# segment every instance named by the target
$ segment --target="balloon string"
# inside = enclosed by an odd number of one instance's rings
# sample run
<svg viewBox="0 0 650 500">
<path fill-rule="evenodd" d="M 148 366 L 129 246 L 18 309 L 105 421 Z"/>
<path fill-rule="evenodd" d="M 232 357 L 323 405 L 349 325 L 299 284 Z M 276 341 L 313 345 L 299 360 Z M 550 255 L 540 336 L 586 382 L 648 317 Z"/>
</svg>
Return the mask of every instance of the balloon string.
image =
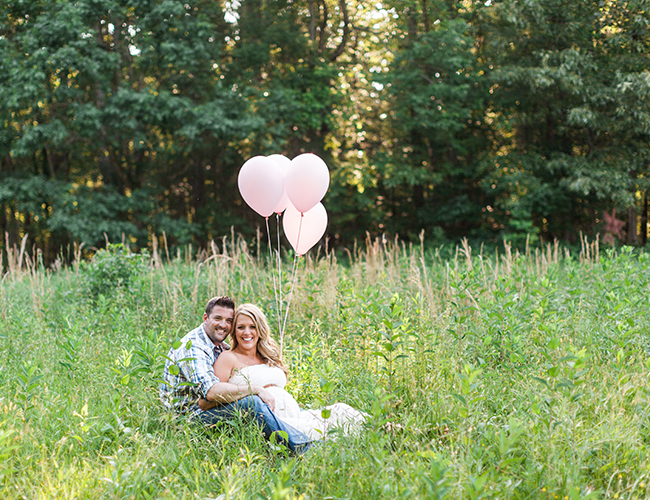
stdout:
<svg viewBox="0 0 650 500">
<path fill-rule="evenodd" d="M 280 339 L 280 356 L 282 356 L 283 346 L 283 342 L 288 316 L 290 306 L 292 299 L 296 281 L 297 275 L 297 261 L 302 256 L 298 254 L 298 248 L 302 224 L 304 215 L 301 212 L 301 217 L 299 225 L 297 240 L 295 247 L 296 251 L 294 258 L 293 268 L 292 273 L 293 275 L 291 288 L 289 293 L 289 297 L 287 305 L 285 312 L 284 322 L 281 330 Z"/>
<path fill-rule="evenodd" d="M 298 251 L 301 233 L 302 225 L 304 216 L 304 212 L 300 212 L 300 219 L 298 232 L 296 242 L 296 252 L 298 255 Z"/>
<path fill-rule="evenodd" d="M 287 306 L 285 313 L 284 322 L 280 337 L 280 357 L 282 356 L 283 348 L 283 343 L 284 335 L 286 328 L 287 320 L 295 286 L 297 275 L 297 261 L 301 256 L 296 253 L 294 257 L 293 269 L 292 271 L 293 275 L 291 288 L 289 294 Z"/>
<path fill-rule="evenodd" d="M 273 260 L 272 245 L 268 217 L 265 217 L 267 237 L 268 237 L 268 243 L 270 263 L 272 264 Z M 274 273 L 272 273 L 275 300 L 276 302 L 276 310 L 279 306 L 278 291 L 278 286 L 276 282 L 276 278 Z M 278 320 L 281 316 L 281 312 L 278 312 Z"/>
<path fill-rule="evenodd" d="M 283 289 L 282 280 L 282 269 L 281 265 L 280 242 L 280 216 L 276 211 L 276 221 L 277 243 L 277 258 L 278 280 L 278 293 L 279 297 L 276 297 L 277 309 L 278 313 L 277 315 L 279 332 L 282 328 L 282 312 L 283 306 L 282 287 Z"/>
</svg>

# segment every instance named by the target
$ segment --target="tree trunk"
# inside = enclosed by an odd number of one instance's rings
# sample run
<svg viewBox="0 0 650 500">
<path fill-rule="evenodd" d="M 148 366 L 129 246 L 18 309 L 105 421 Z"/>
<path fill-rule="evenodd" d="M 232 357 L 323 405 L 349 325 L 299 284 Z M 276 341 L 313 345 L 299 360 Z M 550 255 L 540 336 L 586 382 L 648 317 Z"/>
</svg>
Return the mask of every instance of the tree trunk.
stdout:
<svg viewBox="0 0 650 500">
<path fill-rule="evenodd" d="M 321 18 L 319 29 L 319 52 L 323 52 L 325 49 L 327 41 L 327 33 L 328 11 L 326 1 L 322 0 L 319 3 L 319 13 L 322 9 Z"/>
<path fill-rule="evenodd" d="M 309 4 L 308 6 L 310 18 L 309 32 L 310 40 L 313 42 L 315 39 L 315 13 L 314 0 L 309 0 Z"/>
<path fill-rule="evenodd" d="M 630 207 L 628 210 L 628 216 L 627 239 L 627 245 L 637 245 L 637 218 L 636 207 Z"/>
<path fill-rule="evenodd" d="M 648 202 L 648 191 L 645 191 L 644 193 L 642 209 L 641 218 L 640 239 L 640 243 L 644 248 L 647 244 L 648 228 L 648 211 L 649 207 Z"/>
<path fill-rule="evenodd" d="M 7 211 L 7 207 L 3 202 L 0 206 L 0 241 L 4 241 L 5 249 L 8 243 L 5 239 L 5 235 L 8 231 L 6 212 Z M 0 264 L 0 268 L 2 267 Z M 1 253 L 0 256 L 1 258 Z"/>
<path fill-rule="evenodd" d="M 430 27 L 428 11 L 427 0 L 421 0 L 422 9 L 422 13 L 424 32 L 427 33 L 430 31 Z"/>
<path fill-rule="evenodd" d="M 348 41 L 350 30 L 350 25 L 348 12 L 347 7 L 345 0 L 340 0 L 339 5 L 342 16 L 343 31 L 341 41 L 334 51 L 330 57 L 330 62 L 334 62 L 344 51 Z"/>
<path fill-rule="evenodd" d="M 49 171 L 50 176 L 53 180 L 55 177 L 55 167 L 54 158 L 52 157 L 53 153 L 50 152 L 46 146 L 44 149 L 43 147 L 43 154 L 46 159 Z"/>
</svg>

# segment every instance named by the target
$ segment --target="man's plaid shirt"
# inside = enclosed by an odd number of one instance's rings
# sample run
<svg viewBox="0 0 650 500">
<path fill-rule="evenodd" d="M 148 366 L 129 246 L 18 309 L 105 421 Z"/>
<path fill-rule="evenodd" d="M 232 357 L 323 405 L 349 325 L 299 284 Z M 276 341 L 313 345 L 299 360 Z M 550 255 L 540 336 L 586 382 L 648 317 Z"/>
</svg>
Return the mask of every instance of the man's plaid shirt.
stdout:
<svg viewBox="0 0 650 500">
<path fill-rule="evenodd" d="M 219 381 L 214 372 L 213 365 L 220 353 L 229 348 L 225 343 L 215 346 L 204 331 L 202 324 L 184 336 L 180 341 L 181 345 L 176 349 L 172 348 L 168 353 L 163 375 L 163 382 L 160 386 L 160 399 L 166 407 L 181 413 L 187 413 L 192 416 L 201 412 L 198 403 L 198 398 L 205 398 L 210 388 Z"/>
</svg>

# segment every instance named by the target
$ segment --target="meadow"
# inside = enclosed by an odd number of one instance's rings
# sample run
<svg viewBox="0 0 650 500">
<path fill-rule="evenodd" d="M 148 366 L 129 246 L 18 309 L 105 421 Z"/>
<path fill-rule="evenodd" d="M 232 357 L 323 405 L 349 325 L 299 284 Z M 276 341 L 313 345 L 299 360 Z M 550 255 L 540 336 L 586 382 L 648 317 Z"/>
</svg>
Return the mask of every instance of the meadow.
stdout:
<svg viewBox="0 0 650 500">
<path fill-rule="evenodd" d="M 598 498 L 629 499 L 650 497 L 649 340 L 650 255 L 627 247 L 605 249 L 583 239 L 581 250 L 570 250 L 554 243 L 515 251 L 506 243 L 490 253 L 467 245 L 434 249 L 393 241 L 369 240 L 345 253 L 314 252 L 300 259 L 284 343 L 284 359 L 290 370 L 288 390 L 307 408 L 342 400 L 370 415 L 360 436 L 329 435 L 323 444 L 300 456 L 290 455 L 282 445 L 265 441 L 256 427 L 243 421 L 232 421 L 216 429 L 206 429 L 165 411 L 158 400 L 159 379 L 168 347 L 200 323 L 204 303 L 213 295 L 230 294 L 238 303 L 253 302 L 264 308 L 278 337 L 273 277 L 278 272 L 269 257 L 233 235 L 199 251 L 188 247 L 171 254 L 154 246 L 152 255 L 136 255 L 117 244 L 85 261 L 79 248 L 70 252 L 70 265 L 43 266 L 38 252 L 18 247 L 6 248 L 0 288 L 0 481 L 3 498 L 55 499 L 76 498 L 316 499 L 479 498 L 561 499 Z M 291 256 L 285 255 L 282 284 L 285 301 L 291 285 Z"/>
</svg>

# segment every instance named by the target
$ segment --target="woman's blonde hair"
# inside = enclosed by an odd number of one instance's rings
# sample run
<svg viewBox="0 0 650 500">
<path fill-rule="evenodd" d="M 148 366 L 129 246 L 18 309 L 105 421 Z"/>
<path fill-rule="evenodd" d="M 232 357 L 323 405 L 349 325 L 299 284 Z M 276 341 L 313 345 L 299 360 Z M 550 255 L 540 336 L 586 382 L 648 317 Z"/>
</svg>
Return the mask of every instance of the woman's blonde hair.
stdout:
<svg viewBox="0 0 650 500">
<path fill-rule="evenodd" d="M 255 325 L 259 338 L 257 345 L 257 352 L 264 363 L 270 366 L 276 366 L 282 369 L 286 374 L 288 371 L 282 363 L 279 346 L 272 338 L 270 332 L 270 328 L 266 317 L 262 310 L 253 304 L 246 303 L 239 306 L 236 310 L 233 320 L 233 326 L 231 336 L 232 349 L 236 349 L 239 343 L 236 334 L 236 328 L 238 319 L 240 315 L 244 315 L 252 319 Z"/>
</svg>

